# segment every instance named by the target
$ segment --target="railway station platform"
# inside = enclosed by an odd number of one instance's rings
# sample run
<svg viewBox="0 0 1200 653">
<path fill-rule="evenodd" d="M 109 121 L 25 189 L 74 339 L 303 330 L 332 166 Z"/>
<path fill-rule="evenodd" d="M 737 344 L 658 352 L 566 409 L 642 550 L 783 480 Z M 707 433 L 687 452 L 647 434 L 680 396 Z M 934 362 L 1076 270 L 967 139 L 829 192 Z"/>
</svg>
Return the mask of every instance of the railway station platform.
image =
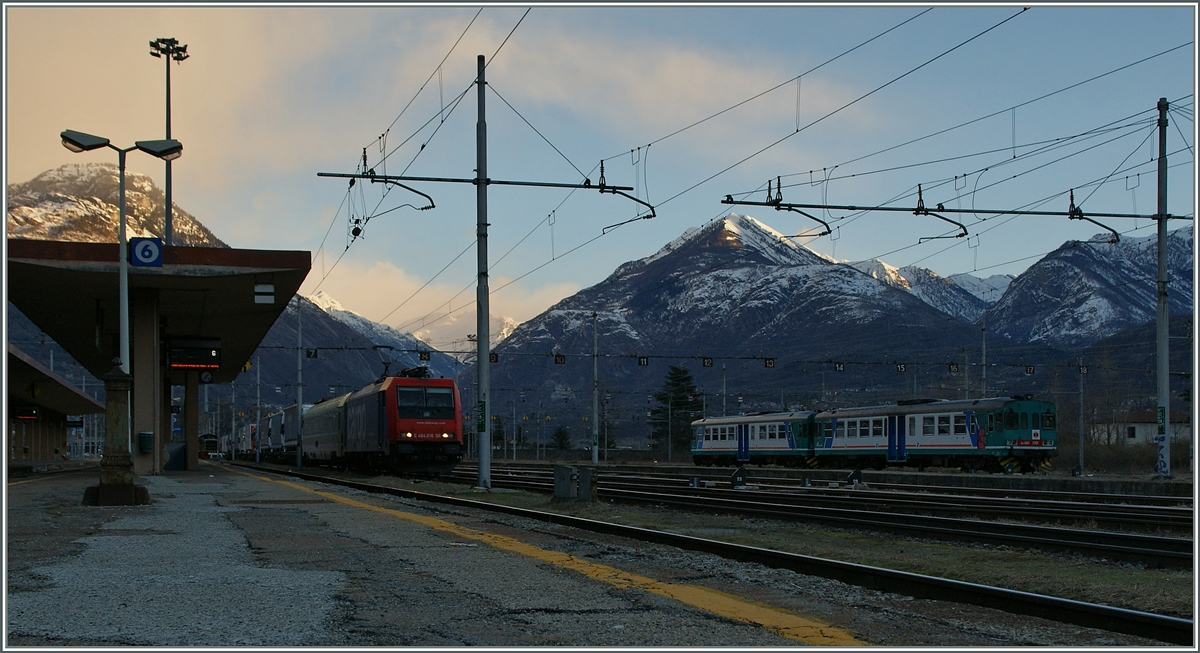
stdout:
<svg viewBox="0 0 1200 653">
<path fill-rule="evenodd" d="M 687 646 L 774 647 L 813 644 L 859 646 L 849 632 L 762 605 L 740 605 L 732 618 L 717 603 L 738 598 L 645 579 L 554 549 L 554 538 L 537 539 L 537 529 L 499 525 L 480 513 L 274 476 L 205 460 L 198 469 L 138 478 L 150 490 L 149 506 L 82 506 L 83 487 L 95 482 L 94 470 L 10 478 L 6 489 L 7 549 L 6 647 L 146 646 L 205 647 L 344 647 Z"/>
</svg>

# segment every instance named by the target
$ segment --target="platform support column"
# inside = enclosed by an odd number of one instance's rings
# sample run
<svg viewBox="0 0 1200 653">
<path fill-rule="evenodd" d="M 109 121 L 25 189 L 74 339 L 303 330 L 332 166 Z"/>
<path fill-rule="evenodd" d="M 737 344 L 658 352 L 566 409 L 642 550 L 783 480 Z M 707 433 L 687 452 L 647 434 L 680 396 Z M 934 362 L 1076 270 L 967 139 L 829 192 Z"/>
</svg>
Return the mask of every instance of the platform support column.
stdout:
<svg viewBox="0 0 1200 653">
<path fill-rule="evenodd" d="M 103 377 L 106 394 L 106 419 L 105 450 L 100 465 L 100 483 L 85 490 L 84 504 L 101 506 L 140 505 L 149 503 L 149 496 L 146 487 L 134 485 L 134 470 L 128 446 L 131 431 L 130 396 L 133 379 L 118 366 Z"/>
</svg>

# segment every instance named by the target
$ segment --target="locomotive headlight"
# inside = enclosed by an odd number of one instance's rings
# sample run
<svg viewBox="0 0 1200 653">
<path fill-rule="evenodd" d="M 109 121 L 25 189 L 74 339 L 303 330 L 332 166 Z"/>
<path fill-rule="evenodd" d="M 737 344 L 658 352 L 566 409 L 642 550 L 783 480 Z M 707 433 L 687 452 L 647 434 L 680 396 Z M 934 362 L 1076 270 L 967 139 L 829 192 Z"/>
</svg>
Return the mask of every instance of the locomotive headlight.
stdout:
<svg viewBox="0 0 1200 653">
<path fill-rule="evenodd" d="M 413 437 L 413 433 L 409 432 L 405 433 L 405 435 L 406 438 L 411 438 Z"/>
<path fill-rule="evenodd" d="M 447 439 L 450 437 L 450 434 L 448 433 L 444 433 L 440 436 Z"/>
</svg>

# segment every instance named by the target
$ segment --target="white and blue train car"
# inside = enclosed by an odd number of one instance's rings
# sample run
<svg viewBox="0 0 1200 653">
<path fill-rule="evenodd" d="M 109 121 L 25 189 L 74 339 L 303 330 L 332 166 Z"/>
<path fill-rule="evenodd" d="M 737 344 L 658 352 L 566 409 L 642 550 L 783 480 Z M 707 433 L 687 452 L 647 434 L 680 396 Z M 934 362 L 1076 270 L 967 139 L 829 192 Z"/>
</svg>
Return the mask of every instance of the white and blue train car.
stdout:
<svg viewBox="0 0 1200 653">
<path fill-rule="evenodd" d="M 884 467 L 888 465 L 928 466 L 1027 472 L 1048 466 L 1051 458 L 1057 456 L 1057 421 L 1054 403 L 1022 396 L 958 400 L 917 400 L 877 406 L 840 408 L 827 411 L 764 414 L 704 419 L 693 423 L 693 459 L 697 465 L 729 465 L 746 463 L 817 467 Z"/>
<path fill-rule="evenodd" d="M 692 422 L 692 452 L 694 464 L 707 466 L 751 462 L 758 464 L 797 464 L 790 459 L 801 460 L 803 452 L 797 447 L 795 435 L 805 430 L 812 421 L 815 414 L 811 411 L 801 411 L 706 418 Z"/>
</svg>

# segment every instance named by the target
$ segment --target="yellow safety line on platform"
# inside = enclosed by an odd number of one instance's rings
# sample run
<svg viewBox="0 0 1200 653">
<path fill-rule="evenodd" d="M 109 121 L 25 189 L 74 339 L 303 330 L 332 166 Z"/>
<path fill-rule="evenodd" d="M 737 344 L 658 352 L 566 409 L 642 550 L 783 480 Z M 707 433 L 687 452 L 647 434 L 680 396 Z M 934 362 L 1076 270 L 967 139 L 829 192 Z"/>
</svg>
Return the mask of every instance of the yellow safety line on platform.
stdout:
<svg viewBox="0 0 1200 653">
<path fill-rule="evenodd" d="M 861 646 L 868 643 L 854 638 L 850 632 L 810 617 L 804 617 L 770 606 L 706 587 L 671 583 L 591 562 L 569 554 L 542 549 L 510 537 L 478 531 L 439 519 L 372 505 L 331 493 L 314 490 L 294 483 L 239 472 L 245 475 L 315 494 L 333 501 L 414 522 L 468 539 L 480 541 L 498 549 L 514 552 L 578 572 L 588 577 L 624 589 L 638 589 L 669 598 L 720 616 L 765 627 L 784 637 L 812 645 L 835 646 Z"/>
</svg>

